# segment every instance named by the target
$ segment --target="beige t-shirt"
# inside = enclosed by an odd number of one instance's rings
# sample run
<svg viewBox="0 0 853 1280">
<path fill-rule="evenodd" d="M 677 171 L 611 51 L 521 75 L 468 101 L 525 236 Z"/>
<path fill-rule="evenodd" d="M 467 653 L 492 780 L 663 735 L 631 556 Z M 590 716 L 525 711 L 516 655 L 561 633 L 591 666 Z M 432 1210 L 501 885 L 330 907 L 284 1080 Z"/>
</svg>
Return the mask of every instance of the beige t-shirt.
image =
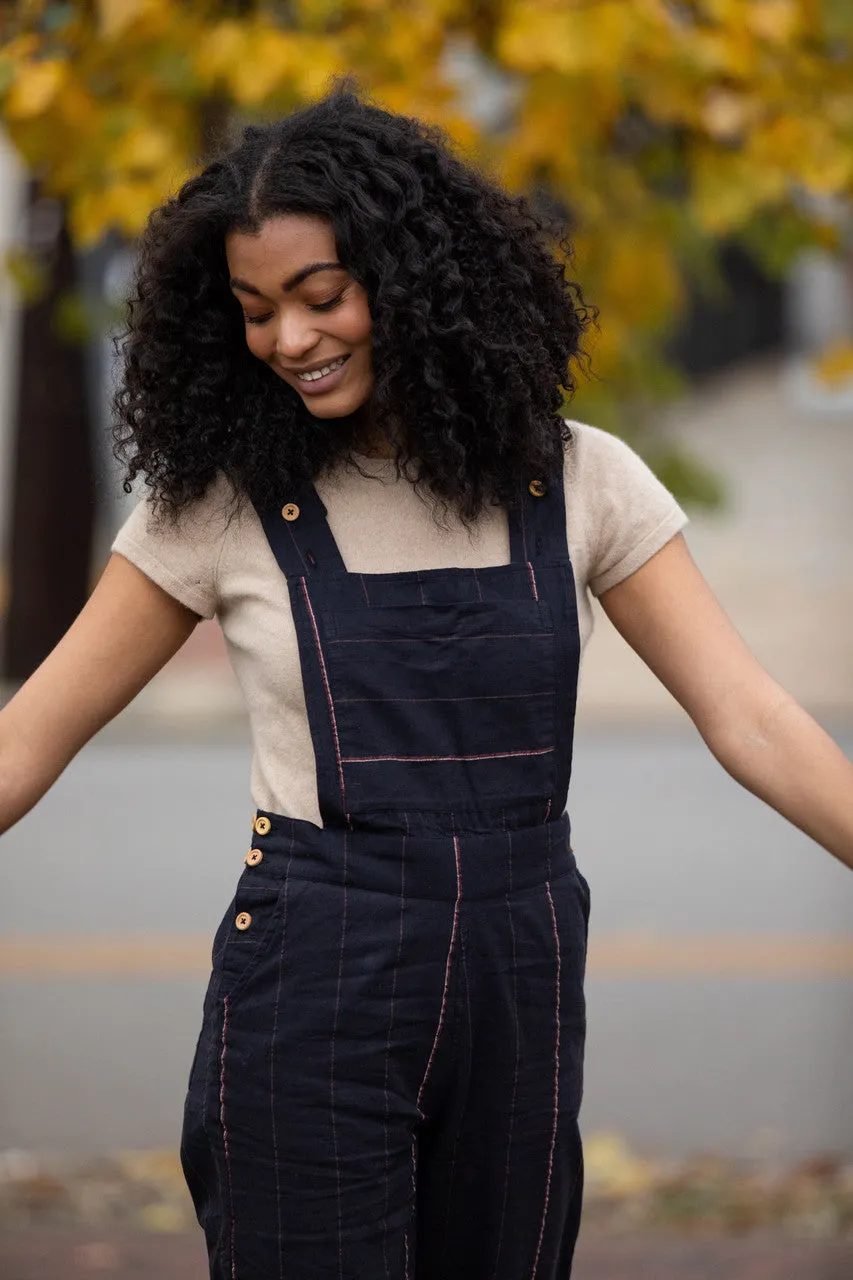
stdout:
<svg viewBox="0 0 853 1280">
<path fill-rule="evenodd" d="M 178 600 L 206 619 L 217 616 L 250 718 L 254 749 L 251 778 L 252 798 L 257 807 L 320 825 L 314 754 L 306 712 L 296 636 L 286 583 L 250 503 L 229 519 L 230 488 L 221 478 L 203 499 L 182 515 L 178 524 L 151 525 L 148 499 L 140 501 L 117 535 L 112 547 Z M 624 442 L 595 428 L 572 422 L 572 440 L 567 444 L 565 474 L 568 545 L 576 582 L 582 645 L 592 632 L 591 599 L 633 574 L 684 526 L 687 517 L 646 465 Z M 360 458 L 365 475 L 342 463 L 315 481 L 348 571 L 374 573 L 448 568 L 481 568 L 510 562 L 508 525 L 505 510 L 492 507 L 471 532 L 448 517 L 447 528 L 438 527 L 430 506 L 406 479 L 398 479 L 392 460 Z"/>
</svg>

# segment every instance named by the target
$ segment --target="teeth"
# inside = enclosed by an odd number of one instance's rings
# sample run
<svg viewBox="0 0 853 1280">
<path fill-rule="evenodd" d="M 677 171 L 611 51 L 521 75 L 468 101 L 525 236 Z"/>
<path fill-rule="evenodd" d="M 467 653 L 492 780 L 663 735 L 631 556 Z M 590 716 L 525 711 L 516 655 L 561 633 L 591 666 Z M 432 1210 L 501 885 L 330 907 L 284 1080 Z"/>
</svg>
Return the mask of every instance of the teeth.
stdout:
<svg viewBox="0 0 853 1280">
<path fill-rule="evenodd" d="M 304 374 L 297 374 L 298 378 L 303 381 L 313 381 L 325 376 L 330 372 L 342 366 L 346 357 L 342 357 L 319 370 Z"/>
</svg>

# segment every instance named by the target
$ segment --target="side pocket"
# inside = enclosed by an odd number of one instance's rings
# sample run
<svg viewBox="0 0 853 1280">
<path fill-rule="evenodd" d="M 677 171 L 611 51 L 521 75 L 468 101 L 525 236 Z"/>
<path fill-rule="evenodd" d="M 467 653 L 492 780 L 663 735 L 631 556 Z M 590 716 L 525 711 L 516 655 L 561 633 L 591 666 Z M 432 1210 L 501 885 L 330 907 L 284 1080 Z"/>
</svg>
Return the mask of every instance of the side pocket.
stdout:
<svg viewBox="0 0 853 1280">
<path fill-rule="evenodd" d="M 285 883 L 279 878 L 265 873 L 262 863 L 260 867 L 246 867 L 239 880 L 234 898 L 221 922 L 214 939 L 213 958 L 214 975 L 218 980 L 218 995 L 233 998 L 239 989 L 244 985 L 273 944 L 278 932 L 277 924 L 280 919 L 280 905 Z"/>
</svg>

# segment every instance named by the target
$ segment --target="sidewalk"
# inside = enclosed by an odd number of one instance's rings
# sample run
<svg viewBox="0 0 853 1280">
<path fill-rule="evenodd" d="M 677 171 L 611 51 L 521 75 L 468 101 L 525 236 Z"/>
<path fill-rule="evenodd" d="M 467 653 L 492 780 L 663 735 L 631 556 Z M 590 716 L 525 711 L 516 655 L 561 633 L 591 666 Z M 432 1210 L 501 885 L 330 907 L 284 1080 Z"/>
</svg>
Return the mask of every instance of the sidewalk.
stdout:
<svg viewBox="0 0 853 1280">
<path fill-rule="evenodd" d="M 647 1238 L 584 1242 L 579 1246 L 572 1280 L 845 1280 L 853 1276 L 853 1242 L 795 1241 L 772 1237 L 755 1239 L 702 1241 Z M 207 1273 L 201 1236 L 167 1236 L 79 1231 L 60 1232 L 28 1231 L 8 1234 L 2 1243 L 4 1280 L 94 1280 L 97 1276 L 117 1280 L 205 1280 Z"/>
</svg>

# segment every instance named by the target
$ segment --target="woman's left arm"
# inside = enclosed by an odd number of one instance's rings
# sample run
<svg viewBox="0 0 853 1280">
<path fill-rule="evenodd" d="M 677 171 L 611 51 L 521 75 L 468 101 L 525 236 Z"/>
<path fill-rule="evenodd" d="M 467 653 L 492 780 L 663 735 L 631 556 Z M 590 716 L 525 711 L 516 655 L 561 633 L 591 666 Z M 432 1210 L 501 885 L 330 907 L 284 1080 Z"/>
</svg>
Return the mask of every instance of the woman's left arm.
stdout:
<svg viewBox="0 0 853 1280">
<path fill-rule="evenodd" d="M 853 869 L 853 764 L 814 720 L 773 680 L 750 653 L 694 563 L 682 535 L 678 535 L 632 575 L 600 596 L 601 603 L 612 623 L 688 713 L 717 760 L 738 781 Z"/>
</svg>

